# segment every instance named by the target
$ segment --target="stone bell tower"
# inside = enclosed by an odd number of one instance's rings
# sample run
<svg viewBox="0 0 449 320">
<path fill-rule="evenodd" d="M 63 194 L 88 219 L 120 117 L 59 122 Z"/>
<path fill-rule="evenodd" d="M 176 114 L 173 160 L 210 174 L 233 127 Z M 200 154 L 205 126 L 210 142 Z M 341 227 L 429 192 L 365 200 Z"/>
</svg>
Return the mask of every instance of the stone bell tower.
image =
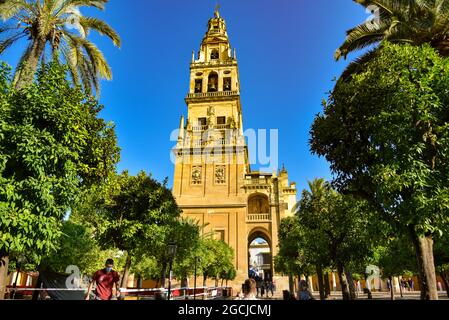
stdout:
<svg viewBox="0 0 449 320">
<path fill-rule="evenodd" d="M 237 289 L 247 277 L 251 268 L 250 253 L 250 243 L 256 239 L 264 238 L 270 251 L 270 257 L 262 261 L 260 268 L 264 268 L 265 274 L 275 278 L 272 256 L 277 252 L 278 239 L 277 235 L 280 219 L 291 213 L 296 196 L 295 184 L 289 185 L 286 169 L 274 175 L 251 171 L 247 147 L 244 136 L 239 74 L 236 52 L 231 46 L 225 21 L 216 10 L 214 16 L 209 20 L 207 31 L 202 41 L 198 55 L 193 52 L 190 68 L 190 83 L 189 92 L 185 100 L 188 114 L 181 118 L 178 142 L 173 150 L 175 157 L 175 168 L 173 193 L 185 216 L 195 219 L 202 225 L 207 225 L 205 232 L 214 234 L 216 238 L 225 241 L 235 250 L 235 264 L 238 274 L 234 284 Z"/>
</svg>

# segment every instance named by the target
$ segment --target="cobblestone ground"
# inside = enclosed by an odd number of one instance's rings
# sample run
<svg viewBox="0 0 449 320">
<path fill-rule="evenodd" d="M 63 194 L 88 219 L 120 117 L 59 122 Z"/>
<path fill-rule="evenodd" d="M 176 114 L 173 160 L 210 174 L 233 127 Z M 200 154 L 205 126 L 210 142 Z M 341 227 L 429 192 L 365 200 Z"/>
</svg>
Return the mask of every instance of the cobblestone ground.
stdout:
<svg viewBox="0 0 449 320">
<path fill-rule="evenodd" d="M 420 300 L 420 292 L 404 292 L 402 298 L 399 292 L 395 296 L 395 300 Z M 390 292 L 375 292 L 371 295 L 373 295 L 373 300 L 391 300 Z M 342 296 L 340 292 L 332 293 L 328 300 L 342 300 Z M 276 293 L 274 297 L 266 298 L 259 298 L 265 300 L 282 300 L 282 294 Z M 439 292 L 439 299 L 449 301 L 446 292 Z M 368 300 L 368 294 L 359 294 L 358 300 Z M 315 292 L 313 294 L 315 299 L 319 300 L 319 293 Z"/>
</svg>

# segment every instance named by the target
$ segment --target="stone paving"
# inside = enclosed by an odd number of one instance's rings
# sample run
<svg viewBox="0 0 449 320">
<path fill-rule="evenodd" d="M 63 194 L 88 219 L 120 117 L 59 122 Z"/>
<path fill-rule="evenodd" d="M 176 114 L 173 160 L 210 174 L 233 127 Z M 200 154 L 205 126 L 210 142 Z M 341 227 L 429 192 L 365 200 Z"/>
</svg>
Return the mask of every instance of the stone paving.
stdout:
<svg viewBox="0 0 449 320">
<path fill-rule="evenodd" d="M 395 300 L 399 301 L 403 300 L 405 301 L 416 300 L 420 300 L 420 292 L 403 292 L 403 297 L 401 297 L 400 293 L 395 294 Z M 372 292 L 373 300 L 391 300 L 391 296 L 389 292 Z M 342 300 L 342 296 L 340 292 L 333 292 L 327 300 Z M 282 293 L 277 292 L 274 297 L 266 298 L 259 298 L 262 300 L 283 300 Z M 449 299 L 446 292 L 439 292 L 439 299 L 442 300 L 449 301 Z M 357 300 L 368 300 L 368 294 L 359 294 Z M 315 299 L 319 300 L 319 295 L 318 291 L 313 293 Z"/>
</svg>

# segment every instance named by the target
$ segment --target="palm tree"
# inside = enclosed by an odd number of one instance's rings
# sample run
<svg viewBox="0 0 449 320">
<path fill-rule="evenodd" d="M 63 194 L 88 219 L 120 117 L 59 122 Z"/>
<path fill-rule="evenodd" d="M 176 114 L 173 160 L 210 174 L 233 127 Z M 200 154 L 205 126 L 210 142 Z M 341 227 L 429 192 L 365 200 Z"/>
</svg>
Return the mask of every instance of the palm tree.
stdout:
<svg viewBox="0 0 449 320">
<path fill-rule="evenodd" d="M 380 44 L 385 41 L 396 43 L 408 43 L 414 45 L 420 45 L 428 43 L 437 50 L 443 56 L 449 56 L 449 0 L 352 0 L 369 10 L 377 9 L 378 19 L 369 22 L 365 22 L 348 31 L 346 39 L 335 54 L 336 60 L 347 57 L 348 53 Z M 341 77 L 346 78 L 353 73 L 358 71 L 364 64 L 374 58 L 379 47 L 378 46 L 360 57 L 350 64 Z"/>
<path fill-rule="evenodd" d="M 68 66 L 73 82 L 77 85 L 81 85 L 86 92 L 91 93 L 94 87 L 98 95 L 100 89 L 99 80 L 103 79 L 112 80 L 112 74 L 111 69 L 102 53 L 95 44 L 87 39 L 89 32 L 93 30 L 110 38 L 116 47 L 120 47 L 121 43 L 120 37 L 116 31 L 105 22 L 97 18 L 83 16 L 79 9 L 83 7 L 94 7 L 102 10 L 109 0 L 8 0 L 0 1 L 0 17 L 4 20 L 0 27 L 0 54 L 21 39 L 26 39 L 29 43 L 19 62 L 14 79 L 16 87 L 20 89 L 33 81 L 40 61 L 45 62 L 47 48 L 51 51 L 53 59 L 61 60 Z"/>
<path fill-rule="evenodd" d="M 309 190 L 303 190 L 303 198 L 307 203 L 311 205 L 311 209 L 318 214 L 322 212 L 327 209 L 326 206 L 326 197 L 331 190 L 330 184 L 324 179 L 320 178 L 321 179 L 315 179 L 312 181 L 308 181 Z M 301 207 L 304 203 L 301 201 L 299 201 L 294 208 L 297 215 L 301 215 Z"/>
</svg>

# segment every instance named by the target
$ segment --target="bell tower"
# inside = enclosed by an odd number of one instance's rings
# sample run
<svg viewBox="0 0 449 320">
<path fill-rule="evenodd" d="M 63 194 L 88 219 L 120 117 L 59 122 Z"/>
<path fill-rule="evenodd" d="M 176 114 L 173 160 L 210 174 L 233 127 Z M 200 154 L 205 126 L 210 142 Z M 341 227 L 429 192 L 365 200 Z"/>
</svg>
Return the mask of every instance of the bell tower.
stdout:
<svg viewBox="0 0 449 320">
<path fill-rule="evenodd" d="M 209 19 L 206 33 L 201 43 L 199 52 L 193 52 L 190 67 L 190 78 L 189 91 L 185 99 L 187 107 L 187 117 L 181 117 L 177 146 L 173 149 L 175 160 L 175 167 L 173 193 L 184 216 L 191 218 L 206 226 L 204 232 L 213 234 L 215 238 L 224 241 L 233 248 L 235 255 L 235 266 L 237 270 L 237 277 L 233 284 L 237 289 L 249 275 L 251 270 L 257 270 L 268 279 L 282 280 L 274 272 L 273 255 L 277 254 L 278 238 L 277 234 L 280 220 L 291 212 L 296 196 L 295 184 L 289 185 L 286 169 L 278 174 L 264 173 L 251 171 L 247 147 L 244 135 L 239 72 L 236 50 L 231 47 L 225 21 L 216 9 L 213 18 Z M 263 259 L 253 258 L 252 251 L 263 255 Z M 253 261 L 259 261 L 259 266 L 253 268 Z M 260 244 L 260 239 L 265 240 L 264 244 Z"/>
<path fill-rule="evenodd" d="M 195 204 L 216 202 L 215 196 L 227 196 L 229 202 L 234 203 L 241 192 L 241 185 L 244 175 L 250 171 L 246 145 L 243 133 L 243 125 L 238 66 L 236 56 L 236 50 L 231 48 L 229 40 L 225 21 L 216 9 L 214 16 L 208 23 L 208 29 L 202 41 L 198 54 L 192 53 L 192 59 L 190 67 L 190 85 L 189 92 L 185 100 L 188 111 L 188 118 L 181 117 L 179 140 L 175 152 L 177 159 L 175 170 L 174 193 L 180 204 L 195 198 Z"/>
</svg>

